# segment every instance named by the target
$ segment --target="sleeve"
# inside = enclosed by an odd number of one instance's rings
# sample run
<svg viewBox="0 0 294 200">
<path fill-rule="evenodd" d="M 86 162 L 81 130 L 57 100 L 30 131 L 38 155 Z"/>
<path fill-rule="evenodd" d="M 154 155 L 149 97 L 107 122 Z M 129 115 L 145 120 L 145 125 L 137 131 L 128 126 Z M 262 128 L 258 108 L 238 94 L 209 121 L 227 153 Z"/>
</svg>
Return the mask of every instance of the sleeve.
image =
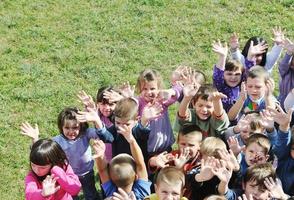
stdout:
<svg viewBox="0 0 294 200">
<path fill-rule="evenodd" d="M 226 128 L 227 129 L 229 127 L 230 123 L 227 113 L 224 111 L 223 110 L 224 114 L 223 112 L 224 118 L 222 119 L 220 119 L 213 115 L 210 120 L 211 120 L 211 124 L 212 128 L 216 130 L 216 135 L 219 136 L 223 134 Z"/>
<path fill-rule="evenodd" d="M 270 74 L 275 64 L 279 58 L 281 54 L 283 48 L 280 46 L 275 44 L 271 50 L 271 51 L 267 53 L 266 57 L 266 61 L 265 68 Z"/>
<path fill-rule="evenodd" d="M 250 69 L 252 67 L 256 64 L 255 63 L 254 61 L 251 61 L 246 58 L 245 61 L 245 66 L 244 64 L 245 68 L 245 73 L 247 73 Z"/>
<path fill-rule="evenodd" d="M 25 196 L 26 200 L 51 200 L 53 197 L 53 195 L 46 197 L 44 197 L 40 194 L 42 193 L 42 189 L 38 187 L 38 184 L 36 179 L 33 175 L 31 171 L 26 177 L 25 180 Z"/>
<path fill-rule="evenodd" d="M 105 194 L 105 197 L 109 197 L 112 196 L 115 191 L 117 191 L 117 188 L 116 187 L 111 180 L 110 180 L 106 182 L 101 185 L 101 187 L 102 187 Z"/>
<path fill-rule="evenodd" d="M 287 96 L 284 101 L 284 106 L 285 110 L 288 110 L 294 106 L 294 94 L 291 90 Z"/>
<path fill-rule="evenodd" d="M 234 190 L 230 189 L 229 188 L 226 194 L 225 193 L 225 198 L 228 200 L 237 200 L 237 195 Z"/>
<path fill-rule="evenodd" d="M 276 145 L 273 148 L 273 150 L 275 154 L 278 158 L 279 159 L 285 158 L 289 156 L 291 139 L 291 132 L 289 131 L 286 133 L 279 130 L 278 129 L 278 133 Z"/>
<path fill-rule="evenodd" d="M 171 87 L 173 88 L 170 89 L 174 90 L 175 94 L 174 96 L 173 96 L 165 102 L 164 103 L 165 106 L 168 106 L 174 103 L 180 98 L 183 91 L 183 88 L 179 85 L 177 84 Z"/>
<path fill-rule="evenodd" d="M 291 55 L 289 55 L 286 53 L 284 57 L 281 61 L 279 65 L 279 69 L 278 67 L 280 75 L 282 78 L 288 73 L 289 69 L 289 63 L 291 59 Z"/>
<path fill-rule="evenodd" d="M 272 132 L 267 132 L 266 130 L 266 134 L 269 139 L 272 146 L 274 146 L 276 144 L 278 135 L 276 129 L 274 128 Z"/>
<path fill-rule="evenodd" d="M 103 142 L 108 143 L 112 143 L 114 139 L 113 135 L 108 131 L 104 124 L 103 123 L 103 127 L 101 128 L 88 128 L 86 132 L 88 138 L 90 139 L 94 139 L 98 138 L 102 140 Z"/>
<path fill-rule="evenodd" d="M 234 131 L 234 126 L 227 128 L 224 132 L 224 136 L 225 140 L 228 140 L 230 137 L 235 135 L 236 133 Z"/>
<path fill-rule="evenodd" d="M 213 84 L 219 92 L 220 91 L 222 90 L 220 89 L 224 87 L 224 71 L 218 68 L 217 68 L 216 64 L 213 69 Z"/>
<path fill-rule="evenodd" d="M 180 125 L 182 125 L 186 123 L 191 123 L 193 120 L 193 116 L 191 115 L 195 114 L 192 109 L 190 109 L 188 110 L 189 114 L 189 115 L 184 117 L 180 117 L 178 113 L 177 112 L 177 117 Z"/>
<path fill-rule="evenodd" d="M 57 181 L 61 188 L 67 192 L 71 195 L 74 196 L 78 194 L 81 188 L 81 184 L 77 175 L 75 175 L 70 165 L 67 165 L 67 170 L 65 171 L 61 168 L 57 166 L 54 166 L 51 170 L 51 174 L 55 176 L 53 177 L 58 177 Z"/>
<path fill-rule="evenodd" d="M 145 127 L 139 122 L 138 122 L 136 126 L 132 129 L 133 134 L 136 139 L 140 138 L 143 139 L 148 139 L 150 131 L 150 130 L 149 126 Z"/>
</svg>

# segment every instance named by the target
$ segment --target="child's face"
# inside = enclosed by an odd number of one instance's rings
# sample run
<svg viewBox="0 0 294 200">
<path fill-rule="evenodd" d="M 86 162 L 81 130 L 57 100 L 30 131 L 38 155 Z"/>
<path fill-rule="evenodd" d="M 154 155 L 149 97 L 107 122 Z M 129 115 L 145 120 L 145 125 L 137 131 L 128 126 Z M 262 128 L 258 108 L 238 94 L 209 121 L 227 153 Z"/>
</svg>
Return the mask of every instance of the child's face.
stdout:
<svg viewBox="0 0 294 200">
<path fill-rule="evenodd" d="M 172 185 L 172 186 L 162 181 L 157 185 L 155 185 L 155 191 L 157 195 L 159 200 L 180 200 L 180 199 L 182 196 L 182 186 L 181 182 L 179 182 L 176 184 Z"/>
<path fill-rule="evenodd" d="M 141 89 L 141 97 L 143 97 L 146 102 L 151 102 L 157 97 L 158 93 L 158 85 L 157 81 L 153 80 L 155 81 L 150 81 L 148 82 L 146 81 Z"/>
<path fill-rule="evenodd" d="M 265 153 L 263 148 L 255 142 L 247 146 L 245 152 L 245 160 L 248 165 L 251 166 L 255 164 L 267 163 L 266 162 L 269 156 Z"/>
<path fill-rule="evenodd" d="M 249 196 L 252 195 L 253 199 L 254 200 L 266 200 L 270 199 L 269 192 L 269 191 L 265 189 L 261 189 L 257 184 L 256 186 L 256 181 L 248 181 L 245 185 L 243 189 L 244 189 L 244 192 L 247 198 L 249 199 Z"/>
<path fill-rule="evenodd" d="M 104 117 L 108 117 L 111 116 L 114 110 L 116 104 L 114 103 L 104 103 L 98 102 L 98 108 L 100 112 Z"/>
<path fill-rule="evenodd" d="M 198 135 L 190 134 L 185 135 L 179 134 L 178 143 L 179 148 L 180 152 L 182 152 L 184 148 L 188 148 L 190 153 L 191 158 L 195 158 L 196 155 L 200 148 L 200 144 L 201 140 Z"/>
<path fill-rule="evenodd" d="M 255 57 L 255 59 L 256 65 L 260 65 L 262 61 L 263 55 L 264 54 L 257 54 Z"/>
<path fill-rule="evenodd" d="M 128 119 L 127 119 L 115 117 L 115 123 L 116 129 L 120 129 L 118 128 L 121 127 L 124 125 L 128 127 L 128 128 L 132 128 L 136 125 L 137 121 L 138 120 Z"/>
<path fill-rule="evenodd" d="M 236 87 L 241 81 L 241 76 L 242 74 L 241 69 L 239 69 L 235 71 L 224 71 L 224 80 L 226 84 L 230 87 Z"/>
<path fill-rule="evenodd" d="M 252 78 L 248 77 L 247 79 L 246 86 L 247 92 L 251 99 L 253 100 L 257 100 L 263 97 L 265 93 L 265 84 L 264 79 L 260 78 Z"/>
<path fill-rule="evenodd" d="M 65 120 L 62 128 L 64 136 L 68 139 L 71 140 L 75 140 L 79 134 L 80 128 L 80 126 L 77 120 Z"/>
<path fill-rule="evenodd" d="M 240 132 L 240 134 L 241 138 L 246 145 L 247 141 L 248 137 L 249 139 L 250 133 L 255 132 L 253 133 L 264 133 L 264 129 L 260 129 L 262 128 L 258 129 L 254 130 L 254 131 L 248 126 L 248 127 Z"/>
<path fill-rule="evenodd" d="M 214 110 L 213 104 L 212 101 L 207 101 L 200 98 L 195 102 L 194 106 L 193 106 L 198 117 L 202 120 L 207 120 L 212 114 Z"/>
<path fill-rule="evenodd" d="M 31 167 L 33 171 L 36 175 L 42 177 L 40 176 L 44 176 L 48 174 L 49 174 L 50 171 L 52 166 L 51 164 L 46 165 L 42 166 L 41 165 L 37 165 L 31 162 Z"/>
</svg>

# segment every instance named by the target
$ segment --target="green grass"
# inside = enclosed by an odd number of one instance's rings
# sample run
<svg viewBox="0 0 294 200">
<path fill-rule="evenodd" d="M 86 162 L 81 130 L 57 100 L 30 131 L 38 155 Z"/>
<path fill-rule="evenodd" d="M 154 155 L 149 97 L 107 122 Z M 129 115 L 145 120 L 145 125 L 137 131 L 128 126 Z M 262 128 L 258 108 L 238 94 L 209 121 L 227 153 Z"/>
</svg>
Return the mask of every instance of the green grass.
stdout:
<svg viewBox="0 0 294 200">
<path fill-rule="evenodd" d="M 275 26 L 280 26 L 288 30 L 287 37 L 294 39 L 294 0 L 274 1 L 263 0 L 259 1 L 197 0 L 112 0 L 107 1 L 91 0 L 84 1 L 70 0 L 43 1 L 31 0 L 1 0 L 0 5 L 0 53 L 1 57 L 0 70 L 0 169 L 0 199 L 24 199 L 24 178 L 28 170 L 29 163 L 28 159 L 30 140 L 20 135 L 19 127 L 22 121 L 27 121 L 40 124 L 41 137 L 51 137 L 58 134 L 56 119 L 59 112 L 63 107 L 71 105 L 78 105 L 76 95 L 78 91 L 82 89 L 93 95 L 100 86 L 107 84 L 117 84 L 127 80 L 134 84 L 139 72 L 145 68 L 155 68 L 161 72 L 167 85 L 170 72 L 179 64 L 186 64 L 204 71 L 207 76 L 211 78 L 212 66 L 216 59 L 211 50 L 211 44 L 213 40 L 220 39 L 226 42 L 232 32 L 238 32 L 241 39 L 241 44 L 245 44 L 246 39 L 254 35 L 261 35 L 271 43 L 271 29 Z M 175 107 L 170 111 L 174 115 Z"/>
</svg>

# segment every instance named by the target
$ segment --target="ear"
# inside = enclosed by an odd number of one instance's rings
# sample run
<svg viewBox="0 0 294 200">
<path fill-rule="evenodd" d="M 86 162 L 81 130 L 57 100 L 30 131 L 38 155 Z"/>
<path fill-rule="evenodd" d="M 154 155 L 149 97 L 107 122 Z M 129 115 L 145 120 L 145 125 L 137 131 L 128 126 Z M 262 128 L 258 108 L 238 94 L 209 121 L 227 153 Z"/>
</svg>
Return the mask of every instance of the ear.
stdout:
<svg viewBox="0 0 294 200">
<path fill-rule="evenodd" d="M 270 155 L 266 154 L 265 158 L 267 162 L 268 160 L 270 156 L 269 156 Z"/>
</svg>

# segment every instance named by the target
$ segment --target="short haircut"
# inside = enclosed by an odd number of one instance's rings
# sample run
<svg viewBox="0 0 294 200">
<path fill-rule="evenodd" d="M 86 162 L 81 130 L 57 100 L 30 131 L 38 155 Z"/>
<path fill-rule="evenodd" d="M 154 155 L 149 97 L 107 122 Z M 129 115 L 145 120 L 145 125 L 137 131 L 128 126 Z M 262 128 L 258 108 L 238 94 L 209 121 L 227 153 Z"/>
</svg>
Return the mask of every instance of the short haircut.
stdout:
<svg viewBox="0 0 294 200">
<path fill-rule="evenodd" d="M 59 113 L 57 121 L 59 132 L 63 134 L 63 127 L 66 121 L 68 120 L 72 120 L 77 121 L 77 120 L 76 116 L 79 111 L 76 107 L 66 107 Z M 85 133 L 85 132 L 88 127 L 88 123 L 84 122 L 85 123 L 79 123 L 80 127 L 79 136 L 80 136 Z"/>
<path fill-rule="evenodd" d="M 151 69 L 146 69 L 142 71 L 141 71 L 139 76 L 137 80 L 136 88 L 138 93 L 142 93 L 141 92 L 146 82 L 155 81 L 157 81 L 158 90 L 163 88 L 163 82 L 161 77 L 158 71 Z"/>
<path fill-rule="evenodd" d="M 257 78 L 261 79 L 260 78 L 264 79 L 264 82 L 268 81 L 270 79 L 270 75 L 269 74 L 263 67 L 257 65 L 251 68 L 250 69 L 247 75 L 247 79 L 250 78 L 255 79 L 253 78 Z"/>
<path fill-rule="evenodd" d="M 115 184 L 118 187 L 124 187 L 129 185 L 135 181 L 136 171 L 136 164 L 134 160 L 130 155 L 124 153 L 116 156 L 112 159 L 109 165 L 109 172 L 111 179 Z"/>
<path fill-rule="evenodd" d="M 243 180 L 245 184 L 250 181 L 256 182 L 256 186 L 259 186 L 260 189 L 266 189 L 266 187 L 264 184 L 265 179 L 271 177 L 275 180 L 276 179 L 276 175 L 275 170 L 272 165 L 273 164 L 268 163 L 264 163 L 262 164 L 256 164 L 248 168 L 247 169 Z"/>
<path fill-rule="evenodd" d="M 243 66 L 240 62 L 236 60 L 230 60 L 232 59 L 228 60 L 227 59 L 225 66 L 225 71 L 234 71 L 241 70 L 242 73 L 244 71 L 244 67 Z"/>
<path fill-rule="evenodd" d="M 99 87 L 96 97 L 96 103 L 109 104 L 110 104 L 109 100 L 105 98 L 104 99 L 104 94 L 106 91 L 111 92 L 109 91 L 114 90 L 113 86 L 104 86 L 100 88 Z"/>
<path fill-rule="evenodd" d="M 204 198 L 204 200 L 226 200 L 225 196 L 217 195 L 211 195 L 209 196 Z"/>
<path fill-rule="evenodd" d="M 138 104 L 135 99 L 128 97 L 130 98 L 125 98 L 117 102 L 117 103 L 114 110 L 114 116 L 118 118 L 130 120 L 132 119 L 136 119 L 136 118 L 138 115 Z"/>
<path fill-rule="evenodd" d="M 186 135 L 196 135 L 200 138 L 201 138 L 200 140 L 202 140 L 202 135 L 202 131 L 197 125 L 193 124 L 185 124 L 180 128 L 178 136 L 181 135 L 185 136 Z"/>
<path fill-rule="evenodd" d="M 215 88 L 210 84 L 206 84 L 202 86 L 201 86 L 196 94 L 193 98 L 191 102 L 192 102 L 192 105 L 196 105 L 194 104 L 199 100 L 197 99 L 202 99 L 206 101 L 208 101 L 208 99 L 209 95 L 213 92 L 216 92 L 217 91 L 216 88 Z"/>
<path fill-rule="evenodd" d="M 271 145 L 270 141 L 267 136 L 261 133 L 253 133 L 255 134 L 251 134 L 247 140 L 247 142 L 246 147 L 247 147 L 251 144 L 255 143 L 259 145 L 259 146 L 263 148 L 265 154 L 268 154 L 270 150 Z"/>
<path fill-rule="evenodd" d="M 226 145 L 223 140 L 219 139 L 221 138 L 213 137 L 206 137 L 202 142 L 200 146 L 200 151 L 201 155 L 212 156 L 216 158 L 220 158 L 219 153 L 218 155 L 218 150 L 225 149 L 226 149 Z"/>
<path fill-rule="evenodd" d="M 250 47 L 251 41 L 253 41 L 253 45 L 255 45 L 259 44 L 263 42 L 266 44 L 267 44 L 267 41 L 260 37 L 254 36 L 255 37 L 251 37 L 246 43 L 242 51 L 242 54 L 246 59 L 248 55 L 248 51 Z M 268 49 L 267 47 L 266 50 L 263 54 L 262 52 L 262 60 L 260 64 L 261 66 L 265 66 L 266 62 L 266 56 Z"/>
<path fill-rule="evenodd" d="M 169 166 L 161 169 L 158 174 L 156 180 L 156 185 L 161 185 L 159 184 L 163 182 L 171 186 L 173 186 L 176 184 L 181 183 L 182 189 L 184 188 L 185 184 L 185 176 L 183 172 L 179 169 L 173 166 Z"/>
</svg>

